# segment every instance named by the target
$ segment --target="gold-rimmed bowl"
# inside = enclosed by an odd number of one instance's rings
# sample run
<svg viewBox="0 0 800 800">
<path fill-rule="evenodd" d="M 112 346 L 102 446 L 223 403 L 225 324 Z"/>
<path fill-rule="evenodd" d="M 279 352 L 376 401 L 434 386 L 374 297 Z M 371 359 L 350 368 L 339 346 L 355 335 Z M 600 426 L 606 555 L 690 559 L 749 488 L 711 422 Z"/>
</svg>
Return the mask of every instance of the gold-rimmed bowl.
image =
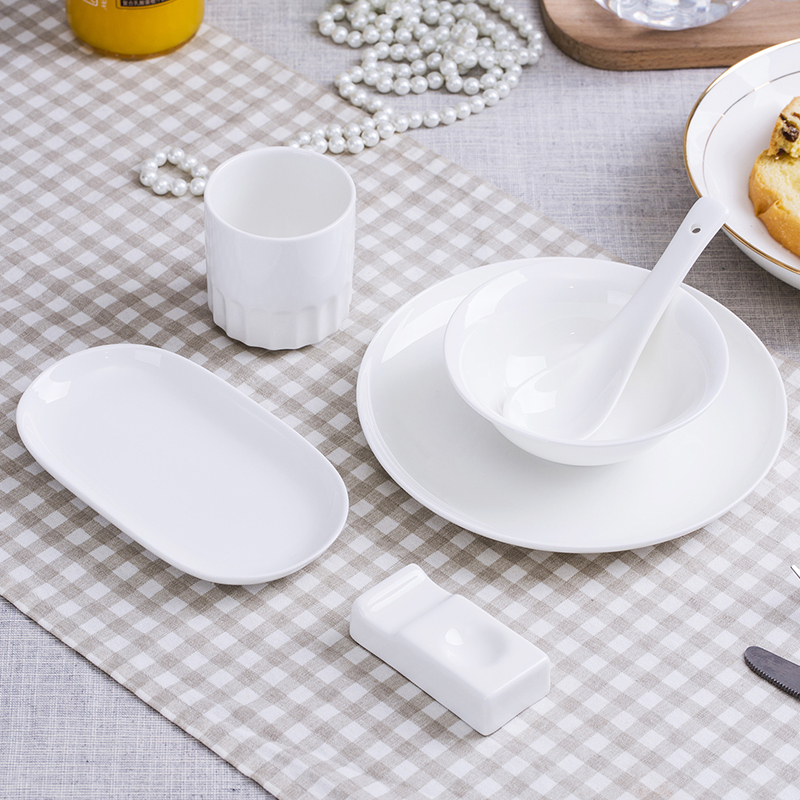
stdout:
<svg viewBox="0 0 800 800">
<path fill-rule="evenodd" d="M 724 202 L 731 212 L 723 229 L 730 239 L 757 264 L 782 281 L 800 289 L 800 258 L 773 239 L 762 222 L 756 217 L 748 195 L 748 180 L 754 162 L 761 151 L 767 148 L 772 130 L 779 113 L 792 98 L 800 95 L 800 38 L 761 51 L 737 63 L 710 84 L 697 101 L 688 119 L 684 135 L 684 159 L 690 180 L 698 196 L 711 196 Z"/>
</svg>

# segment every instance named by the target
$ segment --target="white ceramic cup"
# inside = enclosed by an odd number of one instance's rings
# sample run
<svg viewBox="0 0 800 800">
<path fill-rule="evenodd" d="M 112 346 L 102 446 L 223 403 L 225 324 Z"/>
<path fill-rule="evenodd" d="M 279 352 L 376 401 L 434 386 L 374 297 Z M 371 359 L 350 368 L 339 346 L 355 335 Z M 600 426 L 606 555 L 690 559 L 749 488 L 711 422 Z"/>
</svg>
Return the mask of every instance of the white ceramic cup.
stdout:
<svg viewBox="0 0 800 800">
<path fill-rule="evenodd" d="M 345 169 L 331 157 L 300 149 L 285 147 L 265 147 L 232 157 L 214 170 L 205 189 L 204 203 L 208 304 L 215 322 L 231 337 L 249 345 L 273 350 L 298 348 L 318 342 L 335 332 L 347 317 L 352 291 L 355 232 L 355 184 Z"/>
</svg>

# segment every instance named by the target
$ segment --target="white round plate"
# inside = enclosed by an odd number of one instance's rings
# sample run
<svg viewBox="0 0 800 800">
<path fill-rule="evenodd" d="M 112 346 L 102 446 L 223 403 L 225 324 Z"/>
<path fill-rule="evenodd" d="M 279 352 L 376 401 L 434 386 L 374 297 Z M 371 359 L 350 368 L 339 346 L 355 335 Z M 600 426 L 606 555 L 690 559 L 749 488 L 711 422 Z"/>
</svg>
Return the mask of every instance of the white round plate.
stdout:
<svg viewBox="0 0 800 800">
<path fill-rule="evenodd" d="M 566 466 L 543 461 L 514 446 L 462 400 L 449 381 L 443 355 L 444 328 L 455 309 L 467 294 L 485 281 L 533 260 L 527 259 L 481 267 L 445 280 L 418 295 L 394 314 L 380 330 L 367 349 L 358 375 L 357 402 L 361 424 L 370 447 L 391 477 L 415 499 L 445 519 L 487 538 L 538 550 L 558 552 L 610 552 L 651 545 L 694 531 L 714 520 L 750 493 L 771 467 L 782 444 L 786 423 L 786 398 L 781 377 L 766 348 L 742 321 L 714 300 L 689 288 L 713 313 L 727 339 L 730 356 L 729 378 L 717 400 L 701 417 L 671 435 L 643 456 L 619 464 L 591 467 Z"/>
<path fill-rule="evenodd" d="M 684 137 L 684 157 L 689 178 L 698 195 L 715 197 L 728 205 L 731 213 L 723 230 L 739 248 L 774 276 L 796 288 L 800 288 L 800 258 L 775 241 L 755 214 L 748 195 L 749 176 L 757 156 L 768 146 L 772 130 L 780 112 L 793 97 L 800 96 L 800 40 L 793 40 L 762 51 L 739 62 L 711 83 L 698 100 L 687 122 Z"/>
</svg>

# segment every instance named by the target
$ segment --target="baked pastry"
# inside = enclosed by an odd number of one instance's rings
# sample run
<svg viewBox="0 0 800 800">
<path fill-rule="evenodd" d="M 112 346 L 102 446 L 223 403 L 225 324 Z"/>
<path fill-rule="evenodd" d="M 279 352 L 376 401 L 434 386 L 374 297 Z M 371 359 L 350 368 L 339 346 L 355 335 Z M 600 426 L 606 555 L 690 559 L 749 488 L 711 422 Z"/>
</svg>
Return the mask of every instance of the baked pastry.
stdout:
<svg viewBox="0 0 800 800">
<path fill-rule="evenodd" d="M 772 134 L 769 147 L 758 156 L 751 171 L 749 182 L 749 196 L 757 216 L 765 225 L 773 238 L 796 255 L 800 256 L 800 97 L 796 97 L 786 107 L 779 116 Z"/>
<path fill-rule="evenodd" d="M 773 238 L 795 254 L 800 256 L 800 159 L 787 155 L 771 155 L 765 150 L 758 156 L 751 173 L 749 183 L 749 195 L 757 216 L 765 225 Z"/>
<path fill-rule="evenodd" d="M 770 155 L 782 155 L 787 154 L 795 158 L 800 157 L 800 97 L 795 97 L 783 110 L 780 114 L 773 130 L 768 150 Z"/>
</svg>

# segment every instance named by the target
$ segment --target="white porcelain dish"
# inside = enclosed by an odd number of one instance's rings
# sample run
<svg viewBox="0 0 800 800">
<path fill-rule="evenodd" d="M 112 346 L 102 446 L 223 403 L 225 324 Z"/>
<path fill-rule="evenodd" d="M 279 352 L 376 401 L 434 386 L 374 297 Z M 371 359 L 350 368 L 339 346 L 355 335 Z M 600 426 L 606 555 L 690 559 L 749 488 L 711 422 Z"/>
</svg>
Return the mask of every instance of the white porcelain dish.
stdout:
<svg viewBox="0 0 800 800">
<path fill-rule="evenodd" d="M 623 463 L 589 468 L 561 465 L 543 461 L 512 445 L 460 398 L 447 376 L 443 353 L 444 328 L 456 308 L 468 293 L 489 279 L 530 260 L 496 264 L 468 271 L 439 283 L 412 299 L 388 320 L 369 345 L 360 368 L 357 397 L 360 420 L 369 445 L 390 476 L 415 499 L 445 519 L 485 537 L 533 549 L 556 552 L 608 552 L 636 548 L 669 540 L 703 527 L 747 496 L 766 474 L 779 452 L 786 426 L 786 399 L 782 380 L 766 348 L 741 320 L 710 298 L 689 289 L 713 313 L 727 339 L 730 358 L 728 378 L 722 392 L 707 412 L 638 458 Z"/>
<path fill-rule="evenodd" d="M 700 300 L 681 287 L 654 331 L 611 415 L 593 435 L 581 440 L 560 439 L 538 435 L 503 412 L 507 400 L 525 379 L 565 358 L 598 335 L 620 311 L 650 274 L 647 270 L 622 263 L 573 257 L 534 259 L 477 287 L 458 307 L 446 327 L 444 339 L 444 360 L 452 383 L 463 399 L 510 441 L 527 452 L 557 463 L 585 466 L 610 464 L 638 456 L 668 435 L 697 417 L 711 405 L 724 385 L 728 367 L 728 352 L 725 338 L 715 318 Z"/>
<path fill-rule="evenodd" d="M 347 489 L 337 471 L 310 443 L 251 399 L 202 367 L 173 353 L 152 347 L 124 344 L 92 348 L 69 356 L 43 371 L 24 392 L 17 409 L 17 427 L 27 449 L 48 472 L 83 501 L 152 553 L 190 575 L 216 583 L 244 585 L 271 581 L 297 571 L 325 551 L 342 531 L 348 511 Z"/>
<path fill-rule="evenodd" d="M 779 113 L 794 96 L 800 95 L 800 40 L 793 40 L 762 51 L 739 62 L 711 83 L 698 100 L 688 119 L 684 136 L 684 157 L 689 178 L 698 195 L 713 197 L 727 204 L 731 212 L 723 230 L 738 247 L 769 273 L 796 288 L 800 288 L 800 258 L 772 239 L 763 223 L 756 217 L 748 195 L 748 180 L 755 159 L 768 145 L 772 130 Z"/>
<path fill-rule="evenodd" d="M 350 635 L 356 641 L 409 679 L 483 735 L 491 734 L 546 695 L 550 688 L 551 661 L 542 650 L 463 596 L 449 593 L 433 582 L 418 565 L 409 564 L 360 595 L 353 604 L 350 617 Z"/>
</svg>

